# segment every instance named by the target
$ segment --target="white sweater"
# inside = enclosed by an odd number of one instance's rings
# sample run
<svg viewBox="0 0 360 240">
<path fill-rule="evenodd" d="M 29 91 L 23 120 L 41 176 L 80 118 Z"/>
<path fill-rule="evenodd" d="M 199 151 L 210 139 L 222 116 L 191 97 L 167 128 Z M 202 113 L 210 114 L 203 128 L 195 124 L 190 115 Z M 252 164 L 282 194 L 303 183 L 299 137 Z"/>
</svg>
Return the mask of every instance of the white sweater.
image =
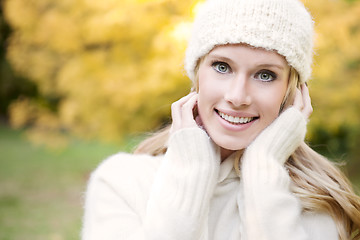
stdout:
<svg viewBox="0 0 360 240">
<path fill-rule="evenodd" d="M 305 121 L 297 110 L 289 109 L 263 132 L 246 150 L 241 160 L 241 171 L 240 178 L 235 172 L 233 163 L 238 154 L 234 154 L 220 164 L 219 150 L 204 131 L 198 128 L 190 128 L 177 131 L 170 139 L 167 153 L 163 156 L 135 155 L 120 153 L 109 158 L 100 165 L 91 177 L 86 195 L 84 220 L 82 234 L 82 240 L 236 240 L 288 240 L 332 240 L 339 239 L 335 224 L 331 217 L 322 213 L 303 213 L 299 201 L 290 191 L 290 178 L 283 164 L 289 156 L 302 140 L 305 130 Z"/>
</svg>

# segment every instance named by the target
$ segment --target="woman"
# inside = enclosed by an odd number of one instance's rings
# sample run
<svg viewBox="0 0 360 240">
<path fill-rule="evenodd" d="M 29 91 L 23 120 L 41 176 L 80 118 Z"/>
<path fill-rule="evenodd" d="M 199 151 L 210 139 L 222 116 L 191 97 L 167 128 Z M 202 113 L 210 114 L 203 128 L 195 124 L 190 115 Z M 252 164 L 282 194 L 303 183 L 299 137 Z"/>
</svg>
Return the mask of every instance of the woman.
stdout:
<svg viewBox="0 0 360 240">
<path fill-rule="evenodd" d="M 86 197 L 84 224 L 82 236 L 83 240 L 98 239 L 182 239 L 245 239 L 249 240 L 270 239 L 327 239 L 359 239 L 360 217 L 360 199 L 353 192 L 346 178 L 328 160 L 311 150 L 304 142 L 307 118 L 313 112 L 306 83 L 311 73 L 313 25 L 311 17 L 299 0 L 208 0 L 194 22 L 193 33 L 186 52 L 185 67 L 194 87 L 190 94 L 172 104 L 172 125 L 140 144 L 134 155 L 122 153 L 112 156 L 101 164 L 91 177 Z"/>
</svg>

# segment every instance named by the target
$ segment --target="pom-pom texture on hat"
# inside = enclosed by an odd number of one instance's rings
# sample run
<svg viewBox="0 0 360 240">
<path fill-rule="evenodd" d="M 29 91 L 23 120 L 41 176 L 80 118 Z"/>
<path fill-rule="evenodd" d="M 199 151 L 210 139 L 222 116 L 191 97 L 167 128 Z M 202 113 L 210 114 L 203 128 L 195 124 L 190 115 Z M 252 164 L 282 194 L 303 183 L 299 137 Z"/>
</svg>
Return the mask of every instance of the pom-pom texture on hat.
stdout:
<svg viewBox="0 0 360 240">
<path fill-rule="evenodd" d="M 190 79 L 195 82 L 195 68 L 199 59 L 210 52 L 215 46 L 229 44 L 236 44 L 241 43 L 268 50 L 275 51 L 279 54 L 285 57 L 289 65 L 296 69 L 300 76 L 300 82 L 303 83 L 307 81 L 311 74 L 311 69 L 313 50 L 313 21 L 311 16 L 299 0 L 208 0 L 202 7 L 195 19 L 185 58 L 185 69 Z"/>
</svg>

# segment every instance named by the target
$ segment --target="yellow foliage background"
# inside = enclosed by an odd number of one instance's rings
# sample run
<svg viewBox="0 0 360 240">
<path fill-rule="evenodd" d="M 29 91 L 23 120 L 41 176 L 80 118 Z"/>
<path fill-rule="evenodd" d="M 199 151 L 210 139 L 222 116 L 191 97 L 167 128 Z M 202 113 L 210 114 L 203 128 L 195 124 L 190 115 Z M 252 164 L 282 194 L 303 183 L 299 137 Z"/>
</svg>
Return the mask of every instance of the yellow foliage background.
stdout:
<svg viewBox="0 0 360 240">
<path fill-rule="evenodd" d="M 188 29 L 187 25 L 191 17 L 188 13 L 195 3 L 188 1 L 117 1 L 107 0 L 101 1 L 79 0 L 75 1 L 31 0 L 13 0 L 5 2 L 5 15 L 14 30 L 8 50 L 8 58 L 16 70 L 36 83 L 41 93 L 47 101 L 40 102 L 36 99 L 19 99 L 10 106 L 11 123 L 16 127 L 30 125 L 42 131 L 48 132 L 54 130 L 54 124 L 60 129 L 64 129 L 86 137 L 99 137 L 105 139 L 116 139 L 130 133 L 150 130 L 159 125 L 167 119 L 169 114 L 169 104 L 187 92 L 189 87 L 182 70 L 182 57 L 185 47 L 185 42 Z M 53 110 L 47 103 L 56 102 Z"/>
<path fill-rule="evenodd" d="M 100 1 L 86 0 L 6 0 L 4 4 L 4 14 L 13 29 L 7 53 L 8 58 L 15 70 L 37 84 L 42 98 L 19 98 L 10 105 L 11 124 L 15 127 L 31 126 L 33 132 L 45 136 L 50 133 L 70 132 L 85 137 L 111 140 L 118 139 L 128 134 L 149 131 L 170 120 L 170 104 L 188 92 L 190 84 L 183 70 L 183 58 L 190 25 L 198 5 L 198 1 L 184 0 L 104 0 Z M 306 0 L 305 4 L 312 14 L 316 24 L 316 43 L 313 75 L 310 86 L 314 109 L 309 126 L 308 139 L 320 142 L 330 136 L 337 138 L 332 147 L 338 148 L 346 140 L 346 148 L 350 148 L 360 142 L 360 1 L 330 0 Z"/>
</svg>

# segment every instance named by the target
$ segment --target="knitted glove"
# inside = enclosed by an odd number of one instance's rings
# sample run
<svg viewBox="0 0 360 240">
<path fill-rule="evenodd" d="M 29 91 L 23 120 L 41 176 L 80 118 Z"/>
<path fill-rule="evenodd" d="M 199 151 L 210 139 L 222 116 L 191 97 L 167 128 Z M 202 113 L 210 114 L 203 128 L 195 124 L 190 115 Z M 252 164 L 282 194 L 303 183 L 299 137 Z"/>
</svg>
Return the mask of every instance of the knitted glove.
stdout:
<svg viewBox="0 0 360 240">
<path fill-rule="evenodd" d="M 195 128 L 186 128 L 176 131 L 171 137 L 169 143 L 169 147 L 164 159 L 156 175 L 148 204 L 147 213 L 147 218 L 145 222 L 148 239 L 154 239 L 158 240 L 163 239 L 182 239 L 206 239 L 206 235 L 200 235 L 207 233 L 207 214 L 209 210 L 210 202 L 215 187 L 220 165 L 220 154 L 219 147 L 215 145 L 204 131 L 197 127 Z"/>
<path fill-rule="evenodd" d="M 295 108 L 295 106 L 284 111 L 276 120 L 265 129 L 258 136 L 245 151 L 241 161 L 241 175 L 242 199 L 239 201 L 244 202 L 242 219 L 244 219 L 244 239 L 251 240 L 255 239 L 260 240 L 277 239 L 306 239 L 306 235 L 300 223 L 301 210 L 301 206 L 297 198 L 291 193 L 290 188 L 291 179 L 283 165 L 289 157 L 299 146 L 304 139 L 306 128 L 306 121 L 301 112 Z"/>
<path fill-rule="evenodd" d="M 259 135 L 249 146 L 245 151 L 245 155 L 258 155 L 271 156 L 275 158 L 280 164 L 284 164 L 288 158 L 299 146 L 303 141 L 305 136 L 306 130 L 306 121 L 303 115 L 297 108 L 291 107 L 285 111 L 271 124 L 259 134 Z"/>
</svg>

